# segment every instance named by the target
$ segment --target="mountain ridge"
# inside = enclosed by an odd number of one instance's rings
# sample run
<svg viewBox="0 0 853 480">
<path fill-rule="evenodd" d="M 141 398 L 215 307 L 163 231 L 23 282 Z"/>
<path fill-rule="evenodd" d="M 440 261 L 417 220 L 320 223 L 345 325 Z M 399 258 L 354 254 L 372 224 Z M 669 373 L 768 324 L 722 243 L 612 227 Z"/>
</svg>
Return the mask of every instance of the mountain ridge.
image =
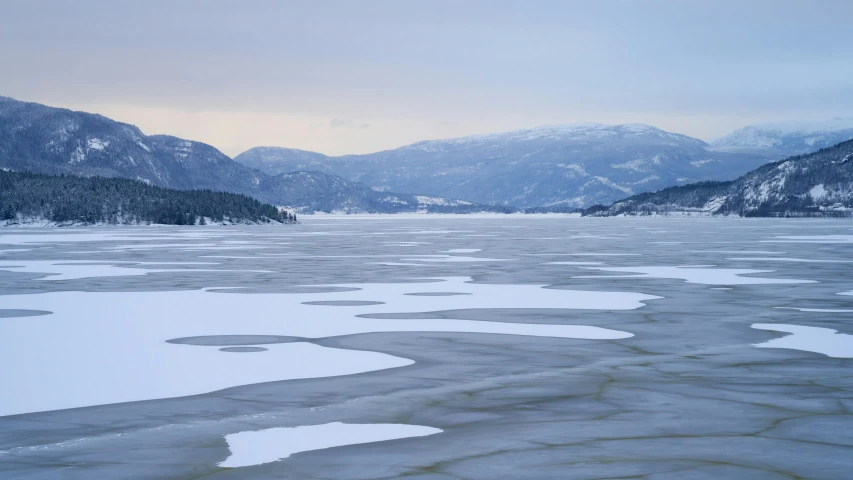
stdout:
<svg viewBox="0 0 853 480">
<path fill-rule="evenodd" d="M 369 154 L 333 156 L 299 150 L 264 147 L 247 150 L 234 158 L 238 162 L 271 173 L 309 168 L 367 184 L 381 190 L 406 191 L 461 199 L 474 202 L 526 207 L 561 205 L 578 207 L 615 200 L 629 194 L 697 180 L 733 178 L 767 161 L 762 155 L 710 151 L 704 141 L 644 124 L 610 125 L 591 123 L 541 127 L 447 139 L 428 140 Z"/>
<path fill-rule="evenodd" d="M 150 185 L 187 190 L 211 190 L 248 195 L 264 202 L 291 207 L 301 213 L 328 211 L 379 213 L 430 211 L 434 208 L 431 204 L 421 204 L 415 196 L 407 194 L 390 194 L 374 191 L 371 187 L 321 172 L 302 172 L 298 175 L 269 175 L 236 162 L 211 145 L 168 135 L 145 135 L 137 126 L 112 120 L 105 116 L 0 97 L 0 169 L 54 175 L 117 177 L 133 179 Z M 446 198 L 444 209 L 452 209 L 454 205 L 465 211 L 475 208 L 471 203 L 460 204 Z M 476 206 L 485 210 L 495 209 L 487 206 Z"/>
</svg>

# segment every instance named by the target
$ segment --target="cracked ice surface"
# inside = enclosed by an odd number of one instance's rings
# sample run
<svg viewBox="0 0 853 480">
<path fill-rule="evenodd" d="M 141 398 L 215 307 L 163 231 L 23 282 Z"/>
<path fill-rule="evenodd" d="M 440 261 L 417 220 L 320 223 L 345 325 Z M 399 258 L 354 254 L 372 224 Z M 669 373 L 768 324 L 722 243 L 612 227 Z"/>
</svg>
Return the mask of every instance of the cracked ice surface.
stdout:
<svg viewBox="0 0 853 480">
<path fill-rule="evenodd" d="M 180 273 L 82 278 L 67 282 L 42 281 L 11 268 L 0 272 L 0 372 L 0 403 L 21 401 L 23 410 L 50 403 L 39 395 L 89 403 L 106 399 L 81 393 L 106 384 L 86 378 L 86 368 L 134 394 L 208 393 L 0 417 L 0 477 L 87 480 L 95 478 L 336 478 L 358 480 L 385 478 L 462 479 L 639 478 L 659 480 L 792 479 L 833 480 L 850 477 L 853 454 L 853 389 L 846 347 L 850 329 L 851 292 L 850 243 L 834 237 L 829 242 L 774 245 L 761 243 L 779 236 L 851 234 L 850 222 L 837 219 L 572 219 L 513 216 L 487 218 L 424 216 L 414 218 L 303 217 L 303 224 L 284 227 L 4 229 L 2 235 L 44 235 L 3 258 L 4 265 L 23 265 L 16 260 L 64 263 L 89 258 L 115 260 L 115 269 L 207 268 L 203 266 L 159 266 L 154 263 L 216 261 L 234 274 Z M 440 434 L 306 451 L 279 460 L 232 469 L 219 466 L 233 454 L 228 437 L 273 429 L 333 425 L 420 425 L 443 430 Z M 735 271 L 732 287 L 644 277 L 644 273 L 584 271 L 593 278 L 576 278 L 577 266 L 542 265 L 558 260 L 604 263 L 600 267 L 671 267 L 680 276 L 687 270 Z M 542 334 L 558 335 L 558 327 L 594 326 L 629 337 L 611 340 L 438 330 L 496 326 L 507 329 L 548 328 Z M 592 293 L 612 290 L 662 297 L 635 309 L 610 309 L 623 304 L 622 294 L 596 299 L 595 308 L 556 308 Z M 469 246 L 488 253 L 452 253 L 514 260 L 502 262 L 402 262 Z M 274 440 L 248 447 L 271 461 L 283 456 Z M 101 235 L 102 241 L 60 242 L 54 235 Z M 234 248 L 213 261 L 191 248 Z M 773 280 L 808 279 L 815 283 L 739 283 L 757 278 Z M 530 299 L 540 285 L 549 285 L 548 302 Z M 773 268 L 775 272 L 743 273 L 743 268 Z M 174 246 L 125 249 L 115 247 L 153 244 Z M 411 246 L 382 248 L 383 239 Z M 481 297 L 466 303 L 444 302 L 462 297 Z M 235 270 L 272 270 L 261 275 Z M 339 289 L 365 288 L 342 296 Z M 99 256 L 77 255 L 84 247 Z M 421 264 L 381 266 L 372 262 Z M 760 321 L 771 329 L 751 328 Z"/>
</svg>

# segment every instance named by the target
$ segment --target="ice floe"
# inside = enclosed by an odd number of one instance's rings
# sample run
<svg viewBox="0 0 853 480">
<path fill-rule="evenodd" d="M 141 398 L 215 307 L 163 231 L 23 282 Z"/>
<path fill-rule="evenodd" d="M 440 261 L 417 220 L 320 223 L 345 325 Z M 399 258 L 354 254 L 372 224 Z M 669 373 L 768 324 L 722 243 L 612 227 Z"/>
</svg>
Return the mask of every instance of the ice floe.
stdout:
<svg viewBox="0 0 853 480">
<path fill-rule="evenodd" d="M 636 267 L 583 267 L 588 269 L 609 272 L 618 272 L 631 273 L 635 275 L 595 276 L 579 276 L 573 278 L 646 278 L 679 279 L 691 283 L 710 285 L 751 285 L 816 283 L 811 280 L 764 278 L 765 277 L 746 277 L 741 275 L 748 275 L 775 272 L 771 270 L 758 270 L 676 266 L 640 266 Z"/>
<path fill-rule="evenodd" d="M 236 468 L 267 463 L 287 458 L 296 453 L 344 446 L 426 436 L 441 433 L 440 429 L 426 426 L 397 424 L 349 424 L 337 422 L 327 424 L 293 427 L 282 427 L 253 431 L 245 431 L 225 436 L 231 454 L 225 461 L 218 463 L 220 467 Z"/>
<path fill-rule="evenodd" d="M 795 325 L 777 324 L 765 324 L 753 324 L 751 328 L 788 333 L 792 334 L 781 338 L 773 339 L 763 343 L 753 345 L 760 348 L 774 348 L 793 349 L 818 353 L 837 358 L 853 358 L 853 335 L 839 333 L 833 329 Z"/>
<path fill-rule="evenodd" d="M 471 283 L 467 277 L 454 277 L 414 283 L 329 285 L 325 288 L 350 289 L 346 291 L 299 293 L 219 293 L 203 290 L 155 292 L 88 292 L 72 291 L 0 296 L 1 309 L 50 311 L 54 314 L 37 317 L 8 318 L 0 322 L 0 363 L 16 367 L 0 369 L 0 384 L 15 395 L 0 395 L 0 415 L 5 415 L 200 394 L 234 386 L 282 380 L 352 374 L 407 365 L 412 361 L 379 353 L 336 349 L 303 342 L 273 344 L 268 351 L 253 355 L 229 355 L 212 348 L 166 342 L 184 337 L 264 335 L 315 338 L 376 332 L 446 332 L 518 335 L 563 338 L 612 340 L 632 337 L 632 333 L 593 326 L 513 323 L 445 319 L 401 320 L 357 317 L 364 314 L 414 313 L 482 308 L 510 309 L 517 308 L 618 310 L 635 309 L 658 297 L 630 292 L 582 291 L 543 288 L 539 285 L 499 285 Z M 311 301 L 340 302 L 385 301 L 380 305 L 329 306 L 304 304 Z M 455 292 L 469 295 L 423 296 L 431 292 Z"/>
</svg>

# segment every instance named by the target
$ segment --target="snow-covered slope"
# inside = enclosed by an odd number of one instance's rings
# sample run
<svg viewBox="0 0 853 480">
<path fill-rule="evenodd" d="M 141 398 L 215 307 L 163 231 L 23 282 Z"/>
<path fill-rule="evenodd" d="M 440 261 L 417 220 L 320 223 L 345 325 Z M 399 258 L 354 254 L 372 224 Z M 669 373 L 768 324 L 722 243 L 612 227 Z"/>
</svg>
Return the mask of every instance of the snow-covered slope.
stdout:
<svg viewBox="0 0 853 480">
<path fill-rule="evenodd" d="M 761 152 L 778 155 L 783 157 L 811 152 L 819 149 L 828 147 L 853 138 L 853 118 L 835 118 L 830 120 L 819 122 L 784 122 L 759 124 L 747 126 L 713 142 L 711 147 L 720 151 L 746 151 Z"/>
<path fill-rule="evenodd" d="M 370 185 L 377 189 L 464 199 L 468 201 L 522 207 L 575 207 L 607 202 L 632 194 L 700 180 L 725 180 L 734 178 L 768 161 L 763 155 L 709 151 L 704 141 L 641 124 L 609 125 L 595 123 L 545 127 L 443 140 L 422 141 L 396 149 L 371 154 L 330 157 L 303 151 L 265 147 L 252 149 L 236 157 L 237 161 L 271 173 L 308 169 L 318 170 Z"/>
<path fill-rule="evenodd" d="M 706 182 L 664 189 L 658 192 L 641 194 L 618 202 L 605 209 L 592 209 L 591 213 L 598 215 L 641 214 L 723 214 L 749 216 L 803 216 L 822 215 L 845 216 L 853 215 L 853 139 L 810 154 L 795 157 L 765 165 L 733 181 L 725 182 Z"/>
</svg>

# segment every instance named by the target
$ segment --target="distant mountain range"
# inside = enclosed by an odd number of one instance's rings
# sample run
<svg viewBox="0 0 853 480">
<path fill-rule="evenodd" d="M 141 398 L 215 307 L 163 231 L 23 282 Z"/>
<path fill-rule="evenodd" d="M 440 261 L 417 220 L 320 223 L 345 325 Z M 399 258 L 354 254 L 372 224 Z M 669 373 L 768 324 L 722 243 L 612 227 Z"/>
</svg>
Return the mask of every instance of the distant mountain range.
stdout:
<svg viewBox="0 0 853 480">
<path fill-rule="evenodd" d="M 145 135 L 135 126 L 117 122 L 99 115 L 57 108 L 0 97 L 0 169 L 57 175 L 120 177 L 138 180 L 147 184 L 179 189 L 205 189 L 244 194 L 272 204 L 289 207 L 301 212 L 326 211 L 392 213 L 399 212 L 496 210 L 490 206 L 480 206 L 467 202 L 379 192 L 366 185 L 318 172 L 303 172 L 272 175 L 246 167 L 208 144 L 162 135 Z"/>
<path fill-rule="evenodd" d="M 641 124 L 612 125 L 580 124 L 576 125 L 546 127 L 445 140 L 424 141 L 391 150 L 369 154 L 332 157 L 313 152 L 283 148 L 265 147 L 254 148 L 235 157 L 235 161 L 271 174 L 295 170 L 315 170 L 371 185 L 375 188 L 458 198 L 473 202 L 529 207 L 582 207 L 597 203 L 608 203 L 631 194 L 699 181 L 733 179 L 769 161 L 800 152 L 799 146 L 849 134 L 841 132 L 820 136 L 816 131 L 797 141 L 793 133 L 786 133 L 780 140 L 770 140 L 775 131 L 762 131 L 762 144 L 767 148 L 753 148 L 749 142 L 758 138 L 733 134 L 711 145 L 697 139 Z"/>
<path fill-rule="evenodd" d="M 657 192 L 640 194 L 617 202 L 609 207 L 593 207 L 587 210 L 587 214 L 599 216 L 630 215 L 728 215 L 751 216 L 853 216 L 853 140 L 848 140 L 837 145 L 808 154 L 790 158 L 765 165 L 735 180 L 726 182 L 705 182 L 668 188 Z"/>
<path fill-rule="evenodd" d="M 713 142 L 711 148 L 719 151 L 742 152 L 749 152 L 763 154 L 769 157 L 776 156 L 783 158 L 812 152 L 822 148 L 826 148 L 853 138 L 853 118 L 836 118 L 823 122 L 786 122 L 759 124 L 747 126 Z"/>
<path fill-rule="evenodd" d="M 124 177 L 159 186 L 181 189 L 208 189 L 242 194 L 303 213 L 318 211 L 394 213 L 399 212 L 436 212 L 463 213 L 477 211 L 564 211 L 596 204 L 608 204 L 626 196 L 694 182 L 731 180 L 768 162 L 821 147 L 840 139 L 853 138 L 853 121 L 837 119 L 819 124 L 771 124 L 746 127 L 709 145 L 704 141 L 641 124 L 612 125 L 584 124 L 545 127 L 453 139 L 425 141 L 378 153 L 332 157 L 315 152 L 275 147 L 257 147 L 232 159 L 208 144 L 162 135 L 144 135 L 138 128 L 100 116 L 0 97 L 0 169 L 58 175 Z"/>
</svg>

